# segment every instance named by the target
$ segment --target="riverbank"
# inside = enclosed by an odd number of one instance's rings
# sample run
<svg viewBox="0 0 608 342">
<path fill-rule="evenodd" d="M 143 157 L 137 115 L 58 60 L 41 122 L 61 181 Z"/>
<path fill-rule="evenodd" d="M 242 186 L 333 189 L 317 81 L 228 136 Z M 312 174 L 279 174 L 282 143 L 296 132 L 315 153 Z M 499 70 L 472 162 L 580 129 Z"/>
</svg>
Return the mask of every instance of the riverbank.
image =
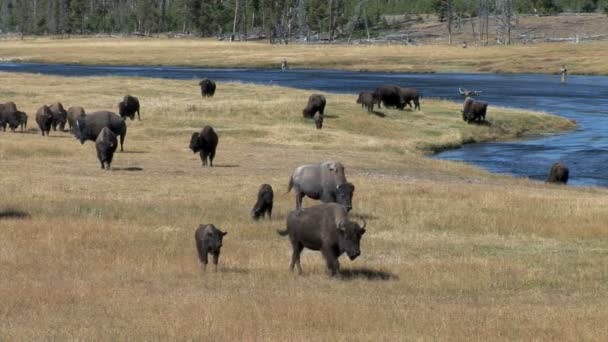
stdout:
<svg viewBox="0 0 608 342">
<path fill-rule="evenodd" d="M 67 133 L 54 132 L 46 139 L 32 130 L 25 134 L 0 133 L 1 190 L 10 196 L 0 196 L 0 293 L 4 310 L 0 310 L 0 340 L 63 339 L 147 339 L 284 340 L 296 337 L 306 340 L 388 339 L 490 340 L 501 339 L 605 339 L 604 319 L 608 313 L 606 201 L 608 190 L 558 186 L 491 174 L 464 164 L 430 159 L 425 155 L 438 146 L 456 145 L 469 140 L 503 139 L 571 128 L 573 123 L 560 117 L 500 108 L 489 111 L 490 126 L 466 125 L 458 112 L 460 104 L 423 98 L 422 111 L 383 110 L 384 118 L 361 110 L 353 95 L 327 94 L 327 117 L 321 132 L 300 115 L 310 91 L 234 83 L 219 83 L 215 98 L 201 99 L 197 82 L 141 78 L 89 77 L 77 78 L 1 73 L 0 98 L 14 101 L 30 115 L 30 129 L 35 125 L 33 113 L 41 104 L 61 100 L 65 106 L 82 105 L 89 111 L 114 108 L 125 93 L 140 97 L 142 121 L 129 121 L 124 153 L 115 154 L 113 172 L 100 171 L 92 141 L 82 145 Z M 348 179 L 356 185 L 353 215 L 367 219 L 368 229 L 362 241 L 362 255 L 353 262 L 342 257 L 343 280 L 327 279 L 322 260 L 316 251 L 303 253 L 304 277 L 289 274 L 290 243 L 277 235 L 294 203 L 293 194 L 285 194 L 289 173 L 299 164 L 335 159 L 344 162 Z M 192 238 L 198 223 L 212 223 L 227 231 L 218 272 L 200 272 Z M 187 149 L 191 133 L 208 124 L 214 126 L 220 139 L 214 168 L 200 168 L 200 158 Z M 260 183 L 271 183 L 275 193 L 273 219 L 254 223 L 249 216 Z"/>
<path fill-rule="evenodd" d="M 465 49 L 459 46 L 435 45 L 407 46 L 403 45 L 308 45 L 304 44 L 270 45 L 264 42 L 224 42 L 207 39 L 104 38 L 53 39 L 49 38 L 29 37 L 23 40 L 0 40 L 0 60 L 5 61 L 107 65 L 188 66 L 222 68 L 278 68 L 285 57 L 292 68 L 313 68 L 374 71 L 386 71 L 418 73 L 439 72 L 522 73 L 558 74 L 562 64 L 566 65 L 571 74 L 608 75 L 608 63 L 604 57 L 608 52 L 608 42 L 597 42 L 576 44 L 568 43 L 550 43 L 527 45 L 495 46 L 471 46 Z"/>
</svg>

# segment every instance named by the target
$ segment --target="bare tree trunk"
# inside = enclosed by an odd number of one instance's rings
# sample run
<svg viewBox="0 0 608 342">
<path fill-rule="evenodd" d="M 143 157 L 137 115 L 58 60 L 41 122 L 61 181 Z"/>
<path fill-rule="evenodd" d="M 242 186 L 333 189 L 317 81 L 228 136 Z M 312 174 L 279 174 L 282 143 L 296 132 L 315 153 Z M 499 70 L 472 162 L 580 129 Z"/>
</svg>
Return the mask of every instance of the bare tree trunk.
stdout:
<svg viewBox="0 0 608 342">
<path fill-rule="evenodd" d="M 451 46 L 452 42 L 452 0 L 446 0 L 447 6 L 447 10 L 448 22 L 447 20 L 448 36 L 449 43 Z"/>
<path fill-rule="evenodd" d="M 236 0 L 235 3 L 235 8 L 233 24 L 233 30 L 232 35 L 230 40 L 233 41 L 236 34 L 236 29 L 238 14 L 239 4 L 239 0 Z"/>
</svg>

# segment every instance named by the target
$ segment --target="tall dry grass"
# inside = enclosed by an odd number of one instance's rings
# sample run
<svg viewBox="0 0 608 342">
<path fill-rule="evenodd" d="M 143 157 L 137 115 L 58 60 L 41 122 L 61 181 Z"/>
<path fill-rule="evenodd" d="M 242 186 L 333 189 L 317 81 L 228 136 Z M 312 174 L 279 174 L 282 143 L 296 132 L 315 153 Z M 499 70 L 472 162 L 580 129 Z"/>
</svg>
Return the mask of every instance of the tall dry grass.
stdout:
<svg viewBox="0 0 608 342">
<path fill-rule="evenodd" d="M 327 94 L 329 115 L 321 132 L 301 117 L 307 91 L 221 82 L 214 98 L 201 100 L 196 82 L 114 78 L 68 78 L 1 73 L 0 98 L 13 100 L 31 115 L 40 104 L 61 100 L 66 106 L 83 105 L 87 110 L 112 109 L 126 92 L 138 96 L 142 104 L 142 121 L 129 121 L 124 153 L 116 153 L 113 172 L 101 171 L 91 141 L 81 145 L 67 133 L 52 132 L 48 139 L 36 134 L 0 133 L 0 340 L 338 340 L 604 340 L 608 334 L 605 323 L 608 302 L 607 193 L 604 189 L 566 187 L 490 174 L 464 164 L 427 159 L 425 152 L 464 141 L 513 137 L 528 129 L 530 133 L 567 128 L 571 123 L 548 115 L 491 109 L 491 128 L 463 124 L 456 104 L 425 99 L 420 112 L 387 110 L 385 119 L 361 111 L 353 96 Z M 294 203 L 293 194 L 285 194 L 288 175 L 296 165 L 331 159 L 343 161 L 349 180 L 356 184 L 353 215 L 367 219 L 369 229 L 362 242 L 362 256 L 352 263 L 343 258 L 343 279 L 328 279 L 320 253 L 304 252 L 302 277 L 287 272 L 291 250 L 287 240 L 277 235 Z M 218 273 L 200 271 L 193 241 L 194 230 L 199 223 L 213 223 L 227 232 Z M 201 168 L 199 158 L 187 149 L 190 133 L 206 124 L 214 126 L 221 137 L 214 168 Z M 248 215 L 260 183 L 270 182 L 275 190 L 275 215 L 272 221 L 253 222 Z"/>
<path fill-rule="evenodd" d="M 223 42 L 206 39 L 107 38 L 103 39 L 85 38 L 61 39 L 39 38 L 29 38 L 22 40 L 0 40 L 0 59 L 9 60 L 55 63 L 103 64 L 118 65 L 168 65 L 224 67 L 253 67 L 278 68 L 282 59 L 287 58 L 290 66 L 297 68 L 328 68 L 356 70 L 416 72 L 492 72 L 515 73 L 541 73 L 558 74 L 562 64 L 566 64 L 571 74 L 608 74 L 608 64 L 605 57 L 608 51 L 608 42 L 598 42 L 577 44 L 565 43 L 551 43 L 528 45 L 496 46 L 472 46 L 464 50 L 460 46 L 436 45 L 406 46 L 402 45 L 352 45 L 342 44 L 320 45 L 295 44 L 285 45 L 270 45 L 264 42 Z"/>
</svg>

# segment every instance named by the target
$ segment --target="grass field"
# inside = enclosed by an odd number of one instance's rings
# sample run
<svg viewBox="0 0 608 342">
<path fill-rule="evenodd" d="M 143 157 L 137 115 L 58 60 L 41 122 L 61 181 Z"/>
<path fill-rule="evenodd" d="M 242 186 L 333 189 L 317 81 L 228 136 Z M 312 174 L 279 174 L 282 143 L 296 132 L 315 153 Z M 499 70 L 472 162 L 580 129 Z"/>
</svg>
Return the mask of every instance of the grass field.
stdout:
<svg viewBox="0 0 608 342">
<path fill-rule="evenodd" d="M 286 58 L 292 68 L 325 68 L 378 71 L 423 72 L 490 72 L 513 73 L 539 73 L 558 74 L 562 64 L 566 65 L 571 74 L 608 74 L 608 63 L 605 57 L 608 52 L 608 42 L 572 44 L 568 43 L 478 47 L 472 46 L 464 50 L 460 46 L 434 45 L 411 46 L 397 45 L 308 45 L 302 44 L 270 45 L 265 42 L 230 43 L 206 39 L 152 39 L 112 38 L 102 39 L 80 38 L 68 39 L 28 38 L 24 40 L 0 40 L 0 59 L 37 62 L 124 65 L 168 65 L 189 66 L 278 68 L 282 59 Z"/>
<path fill-rule="evenodd" d="M 603 189 L 558 186 L 490 174 L 464 164 L 428 159 L 426 153 L 467 141 L 502 139 L 571 128 L 572 122 L 548 115 L 490 108 L 490 126 L 467 125 L 460 119 L 458 104 L 425 98 L 421 112 L 386 110 L 384 118 L 361 111 L 353 96 L 328 94 L 327 117 L 322 132 L 300 116 L 308 91 L 220 82 L 215 98 L 201 99 L 196 81 L 107 78 L 68 78 L 2 73 L 0 98 L 13 100 L 30 115 L 30 130 L 25 134 L 0 132 L 0 340 L 334 340 L 603 340 L 607 339 L 608 263 L 608 192 Z M 299 164 L 335 159 L 344 162 L 348 179 L 356 185 L 353 215 L 368 220 L 368 232 L 362 240 L 362 255 L 353 262 L 342 259 L 343 274 L 339 279 L 327 278 L 320 253 L 305 251 L 302 261 L 304 276 L 288 273 L 291 250 L 288 240 L 277 235 L 294 203 L 293 194 L 285 194 L 289 173 Z M 113 172 L 100 170 L 93 142 L 82 145 L 67 133 L 55 132 L 44 138 L 35 132 L 33 114 L 41 104 L 61 100 L 65 106 L 82 105 L 89 111 L 113 108 L 126 92 L 138 96 L 142 104 L 142 121 L 129 121 L 124 153 L 116 153 Z M 198 223 L 213 223 L 227 232 L 218 272 L 201 272 L 192 239 Z M 199 157 L 187 149 L 190 134 L 209 123 L 221 136 L 214 168 L 201 168 Z M 260 183 L 271 183 L 275 191 L 274 219 L 255 222 L 248 217 Z"/>
</svg>

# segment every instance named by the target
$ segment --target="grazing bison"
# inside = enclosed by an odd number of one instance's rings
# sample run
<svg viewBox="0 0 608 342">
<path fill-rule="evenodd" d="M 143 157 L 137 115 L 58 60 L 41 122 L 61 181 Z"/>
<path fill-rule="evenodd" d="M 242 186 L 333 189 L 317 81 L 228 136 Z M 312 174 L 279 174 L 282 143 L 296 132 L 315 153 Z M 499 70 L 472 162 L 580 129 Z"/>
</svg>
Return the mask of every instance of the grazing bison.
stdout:
<svg viewBox="0 0 608 342">
<path fill-rule="evenodd" d="M 324 119 L 324 115 L 317 113 L 316 113 L 313 118 L 317 129 L 322 129 Z"/>
<path fill-rule="evenodd" d="M 202 165 L 206 167 L 208 158 L 209 164 L 212 167 L 218 141 L 218 137 L 217 135 L 211 126 L 205 126 L 200 133 L 192 133 L 191 139 L 189 147 L 194 153 L 200 152 L 200 157 L 202 161 Z"/>
<path fill-rule="evenodd" d="M 50 132 L 53 121 L 53 113 L 47 105 L 44 105 L 38 109 L 36 115 L 36 121 L 38 125 L 43 136 L 46 134 L 48 136 Z"/>
<path fill-rule="evenodd" d="M 16 112 L 18 118 L 19 124 L 21 128 L 21 132 L 23 132 L 27 127 L 28 116 L 25 112 L 19 111 Z"/>
<path fill-rule="evenodd" d="M 251 216 L 257 221 L 260 217 L 264 217 L 266 213 L 267 213 L 270 220 L 272 212 L 273 204 L 273 199 L 274 195 L 272 187 L 268 184 L 262 184 L 258 192 L 257 196 L 257 200 L 251 212 Z"/>
<path fill-rule="evenodd" d="M 304 196 L 321 201 L 326 203 L 333 202 L 343 205 L 349 212 L 352 208 L 352 196 L 356 187 L 351 183 L 347 182 L 344 172 L 344 166 L 339 162 L 330 161 L 317 164 L 308 164 L 297 167 L 292 174 L 289 181 L 288 192 L 293 188 L 295 192 L 296 202 L 296 209 L 302 208 L 302 200 Z"/>
<path fill-rule="evenodd" d="M 83 107 L 77 106 L 73 106 L 75 107 L 70 107 L 67 111 L 67 120 L 70 130 L 73 130 L 76 124 L 76 120 L 81 116 L 85 116 L 85 111 Z"/>
<path fill-rule="evenodd" d="M 373 110 L 374 104 L 375 102 L 374 97 L 374 93 L 372 92 L 360 92 L 357 100 L 356 103 L 361 105 L 362 108 L 366 108 L 368 112 L 374 111 Z"/>
<path fill-rule="evenodd" d="M 138 120 L 140 120 L 140 106 L 138 98 L 130 95 L 124 95 L 123 101 L 119 102 L 118 106 L 119 110 L 119 114 L 123 119 L 128 117 L 133 121 L 135 116 L 136 111 L 137 113 Z"/>
<path fill-rule="evenodd" d="M 97 154 L 99 160 L 101 164 L 101 168 L 109 171 L 111 167 L 112 160 L 118 144 L 116 136 L 108 127 L 104 127 L 99 134 L 95 141 Z"/>
<path fill-rule="evenodd" d="M 218 229 L 212 224 L 208 224 L 206 225 L 200 224 L 195 233 L 195 242 L 201 264 L 205 270 L 208 263 L 208 253 L 213 254 L 213 261 L 216 271 L 220 254 L 220 250 L 222 246 L 222 241 L 227 232 L 223 232 Z"/>
<path fill-rule="evenodd" d="M 395 107 L 402 110 L 404 109 L 406 103 L 403 98 L 401 92 L 401 88 L 397 86 L 391 85 L 383 85 L 383 86 L 376 88 L 373 94 L 374 102 L 377 103 L 380 109 L 382 104 L 386 107 Z"/>
<path fill-rule="evenodd" d="M 20 118 L 19 113 L 14 102 L 8 102 L 0 105 L 0 125 L 5 132 L 7 124 L 13 132 L 20 124 Z"/>
<path fill-rule="evenodd" d="M 337 258 L 345 252 L 352 261 L 360 255 L 360 241 L 365 232 L 366 224 L 364 220 L 362 228 L 358 223 L 349 220 L 346 209 L 341 205 L 334 203 L 328 203 L 292 211 L 287 217 L 287 230 L 277 232 L 282 236 L 289 235 L 293 251 L 290 267 L 291 272 L 296 265 L 301 275 L 300 255 L 303 249 L 307 248 L 312 250 L 321 251 L 326 261 L 328 271 L 333 276 L 337 274 L 340 266 Z"/>
<path fill-rule="evenodd" d="M 326 98 L 322 95 L 316 94 L 312 94 L 309 98 L 307 106 L 303 109 L 303 116 L 306 118 L 313 118 L 314 114 L 318 112 L 322 115 L 324 114 L 324 110 L 326 105 Z"/>
<path fill-rule="evenodd" d="M 411 102 L 413 101 L 414 105 L 413 109 L 417 109 L 420 110 L 420 103 L 419 101 L 421 97 L 417 89 L 413 88 L 400 88 L 400 93 L 402 98 L 404 102 L 412 108 L 412 106 Z"/>
<path fill-rule="evenodd" d="M 470 123 L 475 121 L 479 123 L 486 120 L 485 119 L 488 104 L 487 102 L 479 101 L 473 99 L 469 97 L 465 99 L 465 100 L 462 112 L 463 120 Z"/>
<path fill-rule="evenodd" d="M 88 140 L 95 141 L 104 127 L 108 127 L 115 135 L 120 136 L 121 151 L 123 151 L 123 146 L 127 131 L 127 127 L 124 119 L 114 113 L 106 111 L 100 111 L 81 116 L 77 118 L 75 128 L 73 132 L 76 138 L 80 140 L 81 144 Z"/>
<path fill-rule="evenodd" d="M 557 162 L 552 165 L 548 177 L 546 181 L 548 183 L 554 183 L 567 184 L 569 176 L 569 169 L 564 163 Z"/>
<path fill-rule="evenodd" d="M 56 102 L 50 106 L 49 107 L 53 115 L 53 120 L 52 125 L 53 131 L 56 131 L 57 127 L 59 127 L 60 131 L 64 131 L 66 122 L 67 122 L 67 112 L 64 108 L 62 104 L 60 102 Z"/>
<path fill-rule="evenodd" d="M 214 81 L 213 81 L 206 78 L 199 82 L 199 87 L 200 85 L 202 97 L 213 97 L 216 89 L 216 85 Z"/>
</svg>

